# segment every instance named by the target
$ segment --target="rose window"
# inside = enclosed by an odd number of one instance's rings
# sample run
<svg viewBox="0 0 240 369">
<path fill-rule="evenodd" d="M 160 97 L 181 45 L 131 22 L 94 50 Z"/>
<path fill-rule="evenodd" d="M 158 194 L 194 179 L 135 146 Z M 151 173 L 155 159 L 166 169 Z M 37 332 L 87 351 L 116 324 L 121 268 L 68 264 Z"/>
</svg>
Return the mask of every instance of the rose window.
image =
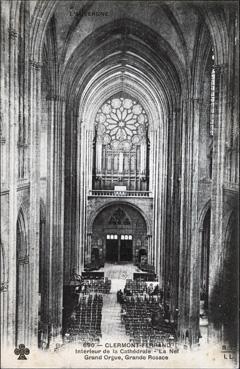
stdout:
<svg viewBox="0 0 240 369">
<path fill-rule="evenodd" d="M 146 139 L 146 129 L 148 125 L 148 122 L 146 114 L 142 106 L 137 102 L 129 98 L 122 98 L 113 98 L 104 103 L 97 113 L 96 119 L 97 133 L 98 139 L 101 139 L 103 144 L 112 148 L 113 150 L 128 151 L 132 148 L 132 145 L 140 145 L 143 138 Z"/>
<path fill-rule="evenodd" d="M 93 185 L 99 189 L 112 189 L 116 186 L 123 186 L 131 190 L 146 190 L 148 185 L 147 182 L 147 172 L 148 128 L 148 119 L 145 111 L 139 102 L 125 95 L 119 97 L 115 96 L 107 100 L 98 110 L 95 121 L 95 129 L 94 146 L 95 150 L 94 159 L 94 164 Z"/>
</svg>

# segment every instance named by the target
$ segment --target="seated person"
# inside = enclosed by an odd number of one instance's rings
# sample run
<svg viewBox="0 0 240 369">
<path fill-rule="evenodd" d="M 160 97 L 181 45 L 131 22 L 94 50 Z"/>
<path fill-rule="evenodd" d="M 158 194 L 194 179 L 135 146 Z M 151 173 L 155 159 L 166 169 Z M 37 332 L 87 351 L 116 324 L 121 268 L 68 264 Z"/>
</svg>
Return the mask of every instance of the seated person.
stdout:
<svg viewBox="0 0 240 369">
<path fill-rule="evenodd" d="M 121 288 L 118 292 L 117 290 L 117 302 L 122 303 L 123 301 L 123 291 L 122 293 Z"/>
<path fill-rule="evenodd" d="M 131 296 L 132 294 L 129 288 L 125 287 L 124 291 L 126 295 L 127 296 Z"/>
<path fill-rule="evenodd" d="M 150 285 L 148 287 L 148 291 L 149 295 L 152 295 L 154 290 L 153 288 L 153 284 L 151 282 Z"/>
<path fill-rule="evenodd" d="M 157 284 L 154 289 L 152 294 L 154 295 L 158 295 L 158 294 L 160 291 L 158 284 Z"/>
<path fill-rule="evenodd" d="M 121 316 L 121 320 L 123 323 L 127 314 L 126 310 L 123 308 L 122 307 Z"/>
<path fill-rule="evenodd" d="M 163 320 L 162 313 L 160 311 L 156 311 L 152 313 L 151 319 L 151 323 L 154 328 L 158 328 L 160 327 Z"/>
<path fill-rule="evenodd" d="M 171 321 L 170 320 L 170 310 L 168 305 L 166 304 L 164 304 L 164 320 L 167 322 Z"/>
</svg>

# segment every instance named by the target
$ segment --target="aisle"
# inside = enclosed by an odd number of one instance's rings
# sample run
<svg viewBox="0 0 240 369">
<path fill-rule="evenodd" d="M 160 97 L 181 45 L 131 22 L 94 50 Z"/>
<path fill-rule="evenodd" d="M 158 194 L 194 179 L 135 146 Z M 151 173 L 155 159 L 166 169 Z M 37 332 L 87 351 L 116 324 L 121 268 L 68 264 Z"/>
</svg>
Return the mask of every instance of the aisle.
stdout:
<svg viewBox="0 0 240 369">
<path fill-rule="evenodd" d="M 113 279 L 125 280 L 128 279 L 133 279 L 133 273 L 137 272 L 141 272 L 138 267 L 137 267 L 132 264 L 113 264 L 105 263 L 104 267 L 99 269 L 98 271 L 100 272 L 104 272 L 104 277 L 106 277 L 112 280 Z"/>
<path fill-rule="evenodd" d="M 139 269 L 131 264 L 118 265 L 110 264 L 106 264 L 104 268 L 103 268 L 105 276 L 111 280 L 111 287 L 110 294 L 106 295 L 103 295 L 102 322 L 101 326 L 102 336 L 102 342 L 129 342 L 129 337 L 126 335 L 124 326 L 121 322 L 121 305 L 117 301 L 116 292 L 121 289 L 123 291 L 127 279 L 133 279 L 133 273 Z"/>
<path fill-rule="evenodd" d="M 102 334 L 102 338 L 101 343 L 108 342 L 128 342 L 129 339 L 125 332 L 125 328 L 121 321 L 120 313 L 121 311 L 121 305 L 117 303 L 116 298 L 116 293 L 111 293 L 108 295 L 104 295 L 103 298 L 102 321 L 101 328 Z"/>
</svg>

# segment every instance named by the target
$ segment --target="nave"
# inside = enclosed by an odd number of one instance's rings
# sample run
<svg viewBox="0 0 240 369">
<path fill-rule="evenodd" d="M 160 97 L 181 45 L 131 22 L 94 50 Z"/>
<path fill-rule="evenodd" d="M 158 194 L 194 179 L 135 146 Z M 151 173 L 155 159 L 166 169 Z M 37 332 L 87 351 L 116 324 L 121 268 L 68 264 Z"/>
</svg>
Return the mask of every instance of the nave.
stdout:
<svg viewBox="0 0 240 369">
<path fill-rule="evenodd" d="M 164 333 L 174 336 L 179 344 L 190 346 L 191 351 L 206 343 L 206 355 L 212 356 L 212 345 L 218 345 L 216 356 L 232 367 L 232 361 L 223 359 L 222 346 L 230 348 L 235 356 L 238 350 L 238 319 L 239 205 L 239 12 L 237 1 L 197 1 L 134 0 L 130 1 L 60 0 L 2 0 L 0 4 L 1 32 L 0 140 L 0 206 L 1 212 L 0 245 L 1 351 L 4 355 L 4 365 L 11 360 L 16 348 L 23 344 L 30 349 L 29 364 L 34 352 L 47 357 L 58 347 L 70 347 L 72 342 L 102 342 L 116 332 L 124 340 L 143 341 Z M 145 285 L 159 283 L 159 294 L 146 293 Z M 141 278 L 142 271 L 156 276 L 136 283 L 134 278 Z M 193 365 L 188 355 L 186 362 L 193 367 L 199 367 L 199 361 Z M 79 280 L 72 280 L 73 271 Z M 66 367 L 75 367 L 70 361 Z"/>
<path fill-rule="evenodd" d="M 159 287 L 158 282 L 147 282 L 142 279 L 134 280 L 134 273 L 141 273 L 139 267 L 129 264 L 107 264 L 98 271 L 104 272 L 104 278 L 98 279 L 85 280 L 81 282 L 81 292 L 71 294 L 76 301 L 66 323 L 64 338 L 63 340 L 65 344 L 72 343 L 79 343 L 92 342 L 101 345 L 107 342 L 129 342 L 136 344 L 156 346 L 162 344 L 176 341 L 177 314 L 170 319 L 168 295 L 163 292 Z M 101 287 L 107 283 L 111 286 L 108 290 Z M 79 287 L 75 287 L 75 291 L 78 291 Z M 99 278 L 98 273 L 96 273 L 96 278 Z"/>
</svg>

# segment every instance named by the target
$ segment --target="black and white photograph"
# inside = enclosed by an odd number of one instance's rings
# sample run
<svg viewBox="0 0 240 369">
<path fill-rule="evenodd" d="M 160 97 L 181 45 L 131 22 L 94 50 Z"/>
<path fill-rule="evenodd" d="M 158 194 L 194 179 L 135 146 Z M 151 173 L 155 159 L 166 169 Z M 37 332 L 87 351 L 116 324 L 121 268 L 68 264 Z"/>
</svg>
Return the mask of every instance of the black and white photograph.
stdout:
<svg viewBox="0 0 240 369">
<path fill-rule="evenodd" d="M 185 369 L 199 368 L 236 369 L 239 365 L 239 135 L 239 1 L 125 0 L 1 0 L 0 7 L 0 249 L 1 264 L 0 297 L 1 331 L 1 368 L 156 369 L 160 368 Z"/>
</svg>

